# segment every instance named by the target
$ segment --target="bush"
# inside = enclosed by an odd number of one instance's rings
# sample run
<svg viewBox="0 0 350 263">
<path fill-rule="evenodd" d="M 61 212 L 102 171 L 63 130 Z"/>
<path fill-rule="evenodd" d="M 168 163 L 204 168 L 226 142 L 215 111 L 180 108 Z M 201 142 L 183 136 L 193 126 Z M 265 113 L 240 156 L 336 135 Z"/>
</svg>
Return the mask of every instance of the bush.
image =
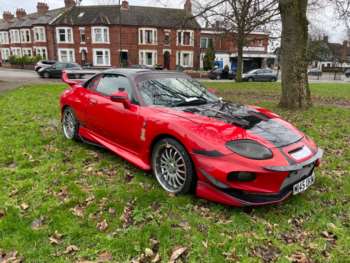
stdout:
<svg viewBox="0 0 350 263">
<path fill-rule="evenodd" d="M 23 57 L 13 55 L 9 57 L 9 61 L 11 65 L 32 65 L 36 63 L 42 59 L 41 56 L 32 56 L 34 57 L 26 56 L 21 56 Z"/>
</svg>

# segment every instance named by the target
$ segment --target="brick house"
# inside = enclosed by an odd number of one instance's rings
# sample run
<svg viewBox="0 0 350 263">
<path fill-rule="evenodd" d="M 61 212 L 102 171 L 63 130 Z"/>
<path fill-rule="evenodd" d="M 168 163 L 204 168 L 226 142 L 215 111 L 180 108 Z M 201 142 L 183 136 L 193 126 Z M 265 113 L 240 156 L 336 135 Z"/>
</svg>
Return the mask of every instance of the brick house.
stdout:
<svg viewBox="0 0 350 263">
<path fill-rule="evenodd" d="M 216 56 L 215 62 L 217 66 L 222 68 L 227 65 L 234 70 L 237 66 L 237 47 L 234 34 L 225 33 L 219 28 L 206 28 L 201 30 L 200 47 L 200 67 L 203 68 L 203 59 L 209 46 L 212 45 Z M 276 57 L 268 53 L 269 35 L 263 32 L 254 32 L 249 35 L 246 47 L 244 47 L 244 72 L 257 68 L 266 67 L 268 64 L 268 59 L 273 59 Z"/>
<path fill-rule="evenodd" d="M 62 9 L 49 10 L 48 4 L 42 3 L 37 3 L 37 12 L 32 14 L 27 15 L 25 9 L 17 9 L 15 16 L 9 12 L 4 12 L 2 21 L 0 19 L 0 57 L 3 61 L 7 61 L 10 55 L 24 56 L 25 55 L 31 56 L 35 54 L 40 55 L 44 58 L 51 58 L 54 56 L 53 43 L 53 33 L 52 28 L 48 25 L 64 10 Z"/>
<path fill-rule="evenodd" d="M 75 0 L 65 0 L 65 7 L 57 9 L 50 10 L 47 4 L 38 2 L 37 7 L 37 12 L 28 15 L 24 9 L 17 9 L 16 17 L 9 12 L 3 12 L 3 18 L 0 22 L 0 59 L 6 62 L 10 55 L 24 56 L 40 55 L 46 59 L 52 59 L 67 62 L 76 62 L 84 65 L 89 64 L 95 67 L 117 67 L 137 64 L 151 66 L 160 65 L 168 69 L 175 69 L 178 65 L 190 69 L 202 68 L 203 58 L 209 42 L 213 42 L 216 53 L 216 61 L 219 66 L 229 65 L 234 68 L 237 55 L 236 45 L 233 37 L 224 36 L 218 29 L 202 29 L 192 15 L 192 0 L 186 0 L 183 9 L 164 8 L 140 6 L 132 6 L 125 0 L 120 5 L 106 5 L 84 6 L 76 5 Z M 261 33 L 254 33 L 248 46 L 245 50 L 245 65 L 247 67 L 262 67 L 267 56 L 268 35 Z"/>
<path fill-rule="evenodd" d="M 30 39 L 34 39 L 34 30 L 38 29 L 40 24 L 45 31 L 46 35 L 44 47 L 48 50 L 45 57 L 61 61 L 69 61 L 84 64 L 91 64 L 96 67 L 122 66 L 136 64 L 151 66 L 159 64 L 169 69 L 175 69 L 177 65 L 187 68 L 199 68 L 199 57 L 194 55 L 199 52 L 200 27 L 196 20 L 189 18 L 192 12 L 191 0 L 187 0 L 183 9 L 176 9 L 138 6 L 129 6 L 128 1 L 122 1 L 122 5 L 75 6 L 75 0 L 65 0 L 65 8 L 40 13 L 39 7 L 44 7 L 43 3 L 38 4 L 38 12 L 27 16 L 24 10 L 16 10 L 24 13 L 19 16 L 9 18 L 10 13 L 4 14 L 4 21 L 0 21 L 0 33 L 11 40 L 3 42 L 0 34 L 0 45 L 3 61 L 11 54 L 19 56 L 23 55 L 42 54 L 37 52 L 38 48 L 36 42 L 22 40 L 19 36 L 23 29 L 30 34 Z M 18 36 L 11 33 L 16 29 Z"/>
</svg>

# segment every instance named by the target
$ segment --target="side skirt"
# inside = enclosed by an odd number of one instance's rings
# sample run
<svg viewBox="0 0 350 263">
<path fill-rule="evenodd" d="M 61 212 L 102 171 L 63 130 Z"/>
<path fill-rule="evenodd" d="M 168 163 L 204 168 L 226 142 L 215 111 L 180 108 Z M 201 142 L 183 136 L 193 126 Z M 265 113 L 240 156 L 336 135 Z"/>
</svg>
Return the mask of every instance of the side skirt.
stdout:
<svg viewBox="0 0 350 263">
<path fill-rule="evenodd" d="M 151 170 L 151 166 L 145 162 L 138 156 L 122 147 L 96 134 L 84 127 L 80 127 L 79 130 L 79 134 L 83 139 L 84 142 L 87 141 L 87 143 L 95 145 L 100 147 L 102 146 L 110 150 L 121 157 L 143 170 L 147 170 L 145 171 Z"/>
</svg>

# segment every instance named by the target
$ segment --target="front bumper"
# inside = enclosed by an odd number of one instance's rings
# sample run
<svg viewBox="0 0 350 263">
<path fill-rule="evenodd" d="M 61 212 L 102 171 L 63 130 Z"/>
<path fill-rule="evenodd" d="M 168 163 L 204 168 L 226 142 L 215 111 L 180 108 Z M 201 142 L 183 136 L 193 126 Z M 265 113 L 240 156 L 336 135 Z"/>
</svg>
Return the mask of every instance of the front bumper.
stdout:
<svg viewBox="0 0 350 263">
<path fill-rule="evenodd" d="M 280 203 L 287 199 L 287 198 L 293 194 L 293 186 L 308 177 L 314 172 L 314 168 L 318 166 L 319 161 L 323 154 L 323 150 L 318 149 L 317 153 L 309 159 L 299 164 L 283 166 L 265 166 L 263 167 L 266 173 L 261 176 L 266 180 L 260 182 L 261 189 L 250 187 L 248 181 L 246 189 L 243 184 L 236 185 L 231 183 L 228 187 L 218 187 L 218 184 L 206 179 L 198 181 L 196 191 L 197 196 L 212 201 L 228 205 L 241 207 L 244 206 L 257 206 Z M 274 191 L 266 191 L 267 185 L 276 185 L 276 181 L 278 181 L 278 188 Z M 207 174 L 203 177 L 208 178 Z M 212 174 L 214 178 L 216 176 Z"/>
</svg>

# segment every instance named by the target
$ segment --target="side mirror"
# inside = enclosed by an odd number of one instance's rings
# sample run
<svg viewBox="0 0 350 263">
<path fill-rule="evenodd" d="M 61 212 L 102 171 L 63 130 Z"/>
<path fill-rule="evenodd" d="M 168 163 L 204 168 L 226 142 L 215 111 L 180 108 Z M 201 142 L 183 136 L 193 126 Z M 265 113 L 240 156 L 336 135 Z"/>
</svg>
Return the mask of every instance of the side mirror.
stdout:
<svg viewBox="0 0 350 263">
<path fill-rule="evenodd" d="M 208 88 L 208 90 L 207 88 L 208 92 L 213 93 L 211 94 L 216 94 L 217 93 L 216 89 L 212 88 Z"/>
<path fill-rule="evenodd" d="M 131 104 L 129 99 L 128 94 L 126 91 L 119 91 L 115 93 L 110 97 L 111 101 L 123 104 L 125 108 L 129 109 Z"/>
</svg>

